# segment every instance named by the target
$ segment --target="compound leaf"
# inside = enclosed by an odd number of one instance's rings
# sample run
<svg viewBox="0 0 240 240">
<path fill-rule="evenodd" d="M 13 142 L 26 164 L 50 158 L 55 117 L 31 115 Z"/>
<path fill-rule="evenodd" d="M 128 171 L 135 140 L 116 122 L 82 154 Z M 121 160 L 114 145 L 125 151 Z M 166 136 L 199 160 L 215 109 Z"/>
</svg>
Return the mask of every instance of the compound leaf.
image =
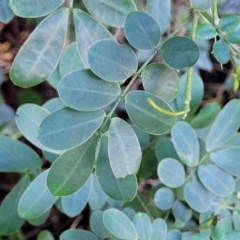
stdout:
<svg viewBox="0 0 240 240">
<path fill-rule="evenodd" d="M 138 235 L 138 239 L 141 240 L 148 240 L 152 238 L 152 227 L 151 222 L 149 216 L 145 213 L 138 213 L 134 216 L 133 221 Z"/>
<path fill-rule="evenodd" d="M 80 229 L 69 229 L 71 230 L 67 230 L 63 232 L 60 236 L 60 240 L 74 240 L 78 239 L 85 240 L 98 240 L 98 239 L 95 235 L 88 231 Z"/>
<path fill-rule="evenodd" d="M 14 16 L 14 14 L 12 10 L 9 5 L 10 1 L 8 0 L 1 0 L 0 3 L 0 22 L 2 22 L 6 24 L 10 22 Z"/>
<path fill-rule="evenodd" d="M 154 201 L 157 207 L 162 210 L 169 210 L 172 206 L 175 199 L 175 197 L 173 191 L 170 189 L 165 187 L 161 187 L 163 188 L 158 189 L 155 194 L 154 197 Z"/>
</svg>

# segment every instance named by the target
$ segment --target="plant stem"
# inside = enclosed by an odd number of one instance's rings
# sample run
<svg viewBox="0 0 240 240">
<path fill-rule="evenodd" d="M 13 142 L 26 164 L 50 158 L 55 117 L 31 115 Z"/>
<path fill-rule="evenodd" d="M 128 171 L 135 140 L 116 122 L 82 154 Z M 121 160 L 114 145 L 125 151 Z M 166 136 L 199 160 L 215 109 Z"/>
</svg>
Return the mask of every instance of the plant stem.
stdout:
<svg viewBox="0 0 240 240">
<path fill-rule="evenodd" d="M 219 213 L 227 204 L 232 197 L 232 194 L 223 202 L 222 203 L 219 207 L 214 214 L 214 216 L 217 216 Z"/>
<path fill-rule="evenodd" d="M 151 220 L 153 221 L 154 219 L 148 209 L 145 204 L 142 200 L 138 194 L 137 193 L 136 197 L 144 210 L 148 215 Z"/>
<path fill-rule="evenodd" d="M 15 140 L 21 138 L 23 136 L 21 132 L 17 132 L 19 133 L 16 133 L 10 136 L 10 138 L 15 139 Z"/>
<path fill-rule="evenodd" d="M 217 0 L 214 0 L 213 11 L 213 18 L 214 26 L 218 26 L 219 20 L 218 13 Z"/>
</svg>

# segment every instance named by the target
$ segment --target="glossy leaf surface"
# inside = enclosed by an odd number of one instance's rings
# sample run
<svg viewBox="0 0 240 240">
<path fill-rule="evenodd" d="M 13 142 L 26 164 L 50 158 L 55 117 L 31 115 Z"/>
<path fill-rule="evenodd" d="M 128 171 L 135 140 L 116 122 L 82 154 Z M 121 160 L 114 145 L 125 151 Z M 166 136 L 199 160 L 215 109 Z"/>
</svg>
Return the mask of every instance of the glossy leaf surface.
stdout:
<svg viewBox="0 0 240 240">
<path fill-rule="evenodd" d="M 133 1 L 131 0 L 97 0 L 93 2 L 90 0 L 83 0 L 83 2 L 90 13 L 102 22 L 107 25 L 109 25 L 115 27 L 122 27 L 124 23 L 125 18 L 129 12 L 135 11 L 136 7 Z"/>
<path fill-rule="evenodd" d="M 0 211 L 0 233 L 4 235 L 9 235 L 15 232 L 19 229 L 20 229 L 24 222 L 24 220 L 20 217 L 18 212 L 17 209 L 19 200 L 27 187 L 29 185 L 30 181 L 29 177 L 27 175 L 22 178 L 8 194 L 4 199 L 1 204 Z"/>
<path fill-rule="evenodd" d="M 33 0 L 29 1 L 21 0 L 10 0 L 10 6 L 16 15 L 22 17 L 27 18 L 31 18 L 40 17 L 46 15 L 50 13 L 59 7 L 64 3 L 64 0 L 53 0 L 49 2 L 47 2 L 40 0 Z"/>
<path fill-rule="evenodd" d="M 222 145 L 225 142 L 239 129 L 240 125 L 240 120 L 239 116 L 240 112 L 240 100 L 235 99 L 227 103 L 223 109 L 219 114 L 213 124 L 209 133 L 208 138 L 207 136 L 206 147 L 207 151 L 210 152 Z"/>
<path fill-rule="evenodd" d="M 162 34 L 166 31 L 170 21 L 171 17 L 171 1 L 169 0 L 161 1 L 163 0 L 148 0 L 147 3 L 147 10 L 148 14 L 154 18 L 157 22 L 159 24 L 160 28 Z"/>
<path fill-rule="evenodd" d="M 167 132 L 172 128 L 176 121 L 176 117 L 167 115 L 160 112 L 154 109 L 148 102 L 148 98 L 150 98 L 159 106 L 164 109 L 169 111 L 173 111 L 169 105 L 165 102 L 158 98 L 154 95 L 146 92 L 140 91 L 134 91 L 127 94 L 125 100 L 126 98 L 126 109 L 129 116 L 132 122 L 145 132 L 157 135 L 163 134 Z"/>
<path fill-rule="evenodd" d="M 185 122 L 178 122 L 173 128 L 171 132 L 172 140 L 174 144 L 176 150 L 179 156 L 183 163 L 184 163 L 188 166 L 196 166 L 198 162 L 199 158 L 200 151 L 199 144 L 197 136 L 195 132 L 191 126 Z"/>
<path fill-rule="evenodd" d="M 97 42 L 92 45 L 88 51 L 88 62 L 90 67 L 93 72 L 101 78 L 107 81 L 114 82 L 119 82 L 124 81 L 132 75 L 137 69 L 137 59 L 135 54 L 131 48 L 126 45 L 121 45 L 113 40 L 109 39 L 105 39 Z"/>
<path fill-rule="evenodd" d="M 70 217 L 74 217 L 81 213 L 82 211 L 85 207 L 88 201 L 89 196 L 92 186 L 92 178 L 89 178 L 88 180 L 78 191 L 71 195 L 63 197 L 61 199 L 62 208 L 64 212 L 65 213 Z"/>
<path fill-rule="evenodd" d="M 14 16 L 14 14 L 12 10 L 9 5 L 10 1 L 8 0 L 1 0 L 0 5 L 0 22 L 2 22 L 6 24 L 10 22 Z"/>
<path fill-rule="evenodd" d="M 134 217 L 133 222 L 134 224 L 138 235 L 138 239 L 141 240 L 147 240 L 151 239 L 152 235 L 152 227 L 151 222 L 148 215 L 145 213 L 137 213 Z"/>
<path fill-rule="evenodd" d="M 55 149 L 61 150 L 65 150 L 73 148 L 80 145 L 85 142 L 94 134 L 101 124 L 105 116 L 105 112 L 101 110 L 90 112 L 81 112 L 68 108 L 64 108 L 54 112 L 44 119 L 39 128 L 39 140 L 45 145 Z"/>
<path fill-rule="evenodd" d="M 130 220 L 125 214 L 120 211 L 116 209 L 109 209 L 105 211 L 103 215 L 103 220 L 104 224 L 108 230 L 109 231 L 115 236 L 118 238 L 122 239 L 131 240 L 136 240 L 138 239 L 136 230 L 133 224 Z"/>
<path fill-rule="evenodd" d="M 85 143 L 78 147 L 67 151 L 56 160 L 52 165 L 49 172 L 47 180 L 47 184 L 49 189 L 53 195 L 62 196 L 70 195 L 78 191 L 86 182 L 91 174 L 93 167 L 95 154 L 94 150 L 96 146 L 96 137 L 94 136 Z"/>
<path fill-rule="evenodd" d="M 178 92 L 179 88 L 180 80 L 178 75 L 175 71 L 164 64 L 158 63 L 153 63 L 144 68 L 144 69 L 141 74 L 142 78 L 143 88 L 144 86 L 145 91 L 149 92 L 155 95 L 165 101 L 169 101 L 173 100 L 176 96 Z"/>
<path fill-rule="evenodd" d="M 173 37 L 168 40 L 162 45 L 161 49 L 162 57 L 166 64 L 172 68 L 177 69 L 182 69 L 186 67 L 190 67 L 192 66 L 198 61 L 200 54 L 199 48 L 197 44 L 189 38 L 183 37 L 177 36 L 179 37 Z"/>
<path fill-rule="evenodd" d="M 209 193 L 206 189 L 206 188 L 202 186 L 203 185 L 197 182 L 189 182 L 185 184 L 184 189 L 184 196 L 189 206 L 194 210 L 201 213 L 206 212 L 211 206 L 211 197 Z"/>
<path fill-rule="evenodd" d="M 41 160 L 39 156 L 27 145 L 19 141 L 11 139 L 11 138 L 4 137 L 0 137 L 0 172 L 23 172 L 29 170 L 33 170 L 40 169 L 41 167 Z"/>
<path fill-rule="evenodd" d="M 21 87 L 31 87 L 39 84 L 46 80 L 46 79 L 54 70 L 56 68 L 60 58 L 63 48 L 67 31 L 67 27 L 69 10 L 65 8 L 62 8 L 45 19 L 44 19 L 32 33 L 20 50 L 17 55 L 13 63 L 10 73 L 10 77 L 13 83 Z"/>
<path fill-rule="evenodd" d="M 57 200 L 57 197 L 53 196 L 49 191 L 46 184 L 47 175 L 49 171 L 48 169 L 37 176 L 31 183 L 25 191 L 21 197 L 19 202 L 18 209 L 19 214 L 22 218 L 27 219 L 35 218 L 41 215 L 49 210 Z"/>
<path fill-rule="evenodd" d="M 73 9 L 73 14 L 75 27 L 77 43 L 80 54 L 81 57 L 86 67 L 88 67 L 87 52 L 90 46 L 94 43 L 100 40 L 108 38 L 113 38 L 113 37 L 107 29 L 88 14 L 84 12 L 79 9 Z"/>
<path fill-rule="evenodd" d="M 223 171 L 214 165 L 203 165 L 205 166 L 200 166 L 198 169 L 198 175 L 203 185 L 209 190 L 213 193 L 219 196 L 225 197 L 230 195 L 234 191 L 235 185 L 234 178 L 233 180 L 232 176 Z"/>
<path fill-rule="evenodd" d="M 129 175 L 124 178 L 116 178 L 114 175 L 110 165 L 108 153 L 108 139 L 105 135 L 101 140 L 101 144 L 98 158 L 97 160 L 96 171 L 99 182 L 102 188 L 107 195 L 116 200 L 129 201 L 130 201 L 135 197 L 137 189 L 137 181 L 135 176 L 133 175 Z"/>
<path fill-rule="evenodd" d="M 169 158 L 167 158 L 159 162 L 157 171 L 158 173 L 159 178 L 163 184 L 164 183 L 167 186 L 171 188 L 175 188 L 179 187 L 184 184 L 185 180 L 185 174 L 183 166 L 177 160 Z"/>
<path fill-rule="evenodd" d="M 160 40 L 160 29 L 158 23 L 149 15 L 143 12 L 134 11 L 134 12 L 129 13 L 126 18 L 124 24 L 124 32 L 127 39 L 130 44 L 137 49 L 141 49 L 145 50 L 150 49 L 154 49 L 158 44 Z"/>
<path fill-rule="evenodd" d="M 71 44 L 70 44 L 64 51 L 59 64 L 60 76 L 63 77 L 67 74 L 73 71 L 83 69 L 85 68 L 85 66 L 80 56 L 76 42 L 75 42 Z"/>
<path fill-rule="evenodd" d="M 130 125 L 123 120 L 119 118 L 113 118 L 110 125 L 109 132 L 108 149 L 111 168 L 116 178 L 123 178 L 129 175 L 136 174 L 140 166 L 141 160 L 141 149 L 137 137 L 135 133 L 132 129 Z"/>
<path fill-rule="evenodd" d="M 93 111 L 104 107 L 108 105 L 115 100 L 120 93 L 120 88 L 118 83 L 104 81 L 91 72 L 93 71 L 86 69 L 84 70 L 78 70 L 70 73 L 64 77 L 60 82 L 58 86 L 58 92 L 60 97 L 65 104 L 74 109 L 81 111 Z"/>
</svg>

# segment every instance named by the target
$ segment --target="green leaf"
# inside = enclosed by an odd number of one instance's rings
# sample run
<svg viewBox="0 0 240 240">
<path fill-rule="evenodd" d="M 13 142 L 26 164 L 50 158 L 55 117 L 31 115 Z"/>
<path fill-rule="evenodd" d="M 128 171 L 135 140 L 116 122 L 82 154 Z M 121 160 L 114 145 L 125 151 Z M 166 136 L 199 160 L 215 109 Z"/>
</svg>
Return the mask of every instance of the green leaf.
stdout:
<svg viewBox="0 0 240 240">
<path fill-rule="evenodd" d="M 107 201 L 107 196 L 103 190 L 99 182 L 95 171 L 91 176 L 92 180 L 92 186 L 91 191 L 89 197 L 89 204 L 92 210 L 100 210 L 104 205 Z"/>
<path fill-rule="evenodd" d="M 193 8 L 198 11 L 205 11 L 212 7 L 212 6 L 214 2 L 214 0 L 200 0 L 202 1 L 196 0 L 190 0 L 190 3 Z"/>
<path fill-rule="evenodd" d="M 149 216 L 145 213 L 137 213 L 134 217 L 133 222 L 134 224 L 138 235 L 138 239 L 141 240 L 147 240 L 151 239 L 152 235 L 152 227 L 151 222 Z"/>
<path fill-rule="evenodd" d="M 57 66 L 50 76 L 47 77 L 47 81 L 50 85 L 52 87 L 55 89 L 57 89 L 57 86 L 61 79 L 59 68 L 59 65 L 57 65 Z"/>
<path fill-rule="evenodd" d="M 136 230 L 133 224 L 130 220 L 125 214 L 120 211 L 116 209 L 109 209 L 105 211 L 103 215 L 103 221 L 105 226 L 111 234 L 112 234 L 118 238 L 122 239 L 131 240 L 137 240 L 138 238 Z"/>
<path fill-rule="evenodd" d="M 166 223 L 163 219 L 159 218 L 158 218 L 154 220 L 152 224 L 152 236 L 151 240 L 161 240 L 166 239 L 167 233 L 167 227 Z"/>
<path fill-rule="evenodd" d="M 109 129 L 109 135 L 108 146 L 109 158 L 112 171 L 116 178 L 123 178 L 129 175 L 135 174 L 138 172 L 141 162 L 141 149 L 137 137 L 135 133 L 132 129 L 130 125 L 123 120 L 119 118 L 112 118 L 111 123 Z"/>
<path fill-rule="evenodd" d="M 219 63 L 223 64 L 227 63 L 230 59 L 230 53 L 231 55 L 230 49 L 228 43 L 226 43 L 226 42 L 222 40 L 219 40 L 215 42 L 213 46 L 213 53 L 218 62 L 221 62 Z"/>
<path fill-rule="evenodd" d="M 11 190 L 1 203 L 0 212 L 0 233 L 4 235 L 9 235 L 15 232 L 19 229 L 20 229 L 24 222 L 24 221 L 19 215 L 17 209 L 18 203 L 21 196 L 29 184 L 30 182 L 29 176 L 25 175 Z"/>
<path fill-rule="evenodd" d="M 206 23 L 198 25 L 196 29 L 196 33 L 197 37 L 204 39 L 210 39 L 214 38 L 217 34 L 216 30 L 213 26 L 213 25 L 209 23 Z"/>
<path fill-rule="evenodd" d="M 150 135 L 140 129 L 140 128 L 133 124 L 131 124 L 131 126 L 135 133 L 138 139 L 141 149 L 144 149 L 148 147 L 150 143 Z"/>
<path fill-rule="evenodd" d="M 206 188 L 202 186 L 203 185 L 197 182 L 189 182 L 184 185 L 184 190 L 183 188 L 184 194 L 184 198 L 185 196 L 186 201 L 191 208 L 196 211 L 202 213 L 208 211 L 211 206 L 211 197 L 209 193 L 206 189 Z"/>
<path fill-rule="evenodd" d="M 219 221 L 218 222 L 216 226 L 213 230 L 211 237 L 214 240 L 225 240 L 225 237 L 224 237 L 227 231 L 228 219 L 224 218 L 226 219 L 222 219 Z"/>
<path fill-rule="evenodd" d="M 99 237 L 103 239 L 111 237 L 110 236 L 110 234 L 106 228 L 103 222 L 103 211 L 96 211 L 92 213 L 90 217 L 90 226 L 92 231 Z"/>
<path fill-rule="evenodd" d="M 175 149 L 172 141 L 170 140 L 172 139 L 167 138 L 163 137 L 165 138 L 159 138 L 158 142 L 157 140 L 156 149 L 155 147 L 156 154 L 158 161 L 160 161 L 166 158 L 172 158 L 178 160 L 179 160 L 179 157 Z"/>
<path fill-rule="evenodd" d="M 198 108 L 202 101 L 203 97 L 204 89 L 203 82 L 201 78 L 197 73 L 193 71 L 192 80 L 191 94 L 192 98 L 190 102 L 190 111 L 188 114 L 187 120 L 192 118 L 194 115 L 194 114 Z M 181 78 L 180 83 L 180 87 L 178 95 L 176 100 L 177 100 L 178 111 L 179 109 L 180 111 L 184 109 L 185 93 L 186 84 L 187 80 L 187 73 L 185 73 Z"/>
<path fill-rule="evenodd" d="M 166 64 L 172 68 L 177 69 L 182 69 L 186 67 L 190 67 L 194 65 L 198 60 L 200 55 L 200 51 L 198 46 L 194 41 L 190 39 L 185 37 L 177 36 L 178 37 L 173 37 L 166 41 L 161 47 L 161 51 L 162 57 Z"/>
<path fill-rule="evenodd" d="M 180 80 L 178 75 L 175 71 L 164 64 L 158 63 L 153 63 L 144 68 L 144 69 L 141 74 L 143 86 L 146 91 L 151 93 L 155 95 L 165 101 L 170 101 L 174 99 L 177 95 L 179 88 Z"/>
<path fill-rule="evenodd" d="M 185 181 L 185 174 L 183 166 L 182 167 L 181 163 L 174 159 L 170 158 L 166 158 L 161 161 L 160 162 L 158 166 L 157 173 L 158 171 L 158 176 L 161 182 L 167 186 L 171 188 L 175 188 L 179 187 L 183 185 Z"/>
<path fill-rule="evenodd" d="M 95 155 L 95 151 L 94 150 L 98 141 L 95 135 L 86 142 L 80 146 L 73 149 L 67 151 L 62 155 L 51 165 L 47 180 L 47 185 L 52 194 L 58 196 L 63 196 L 70 195 L 78 191 L 86 182 L 91 174 L 93 167 Z"/>
<path fill-rule="evenodd" d="M 198 140 L 197 136 L 195 132 L 189 124 L 185 122 L 177 122 L 173 128 L 171 132 L 172 140 L 175 148 L 179 156 L 183 163 L 190 167 L 195 166 L 198 164 L 200 149 Z"/>
<path fill-rule="evenodd" d="M 63 232 L 60 236 L 60 240 L 74 240 L 78 239 L 85 240 L 98 240 L 98 238 L 90 232 L 85 230 L 79 229 L 69 229 L 71 230 L 67 230 Z"/>
<path fill-rule="evenodd" d="M 176 200 L 173 205 L 172 209 L 172 213 L 175 219 L 183 223 L 184 223 L 188 222 L 191 218 L 192 214 L 192 210 L 185 205 L 186 204 L 181 201 L 177 200 Z"/>
<path fill-rule="evenodd" d="M 64 108 L 59 110 L 52 113 L 43 120 L 39 128 L 39 139 L 43 145 L 50 147 L 54 149 L 63 150 L 71 149 L 84 143 L 95 133 L 102 123 L 105 116 L 105 112 L 103 110 L 99 110 L 91 112 L 81 112 L 68 108 Z"/>
<path fill-rule="evenodd" d="M 173 230 L 169 231 L 165 240 L 182 240 L 181 233 L 179 230 Z"/>
<path fill-rule="evenodd" d="M 50 161 L 48 162 L 52 163 L 60 156 L 58 154 L 52 153 L 46 151 L 42 151 L 43 155 L 47 161 Z"/>
<path fill-rule="evenodd" d="M 114 0 L 108 1 L 97 0 L 93 2 L 88 0 L 83 0 L 83 2 L 89 12 L 99 20 L 105 24 L 110 26 L 117 27 L 121 27 L 124 25 L 124 21 L 127 14 L 133 11 L 136 11 L 136 7 L 133 1 L 131 0 Z"/>
<path fill-rule="evenodd" d="M 198 176 L 205 187 L 213 193 L 219 196 L 226 197 L 230 195 L 234 191 L 235 183 L 233 177 L 220 169 L 214 165 L 203 165 L 205 166 L 200 166 L 198 169 Z"/>
<path fill-rule="evenodd" d="M 49 210 L 54 204 L 57 200 L 57 197 L 53 196 L 49 191 L 47 187 L 46 182 L 48 171 L 48 169 L 37 176 L 31 183 L 25 191 L 21 197 L 18 206 L 18 210 L 19 214 L 22 218 L 27 219 L 35 218 L 42 215 L 43 214 Z"/>
<path fill-rule="evenodd" d="M 40 226 L 44 224 L 47 220 L 51 212 L 51 210 L 48 211 L 41 215 L 35 218 L 29 219 L 28 218 L 28 223 L 33 226 Z"/>
<path fill-rule="evenodd" d="M 57 11 L 42 21 L 38 26 L 33 32 L 21 48 L 16 57 L 11 68 L 10 73 L 10 77 L 14 84 L 21 87 L 31 87 L 39 84 L 46 80 L 46 79 L 54 70 L 56 68 L 61 56 L 65 41 L 67 31 L 67 27 L 69 11 L 67 8 L 62 8 Z M 23 3 L 24 8 L 27 8 Z"/>
<path fill-rule="evenodd" d="M 1 0 L 0 5 L 0 22 L 2 22 L 6 24 L 10 22 L 14 16 L 14 14 L 12 10 L 9 5 L 9 0 Z"/>
<path fill-rule="evenodd" d="M 40 157 L 27 145 L 19 141 L 11 139 L 11 138 L 4 137 L 0 137 L 0 172 L 22 172 L 27 171 L 36 170 L 41 168 L 41 162 L 42 164 Z"/>
<path fill-rule="evenodd" d="M 208 104 L 207 104 L 201 108 L 199 112 L 193 119 L 190 124 L 193 128 L 197 128 L 197 129 L 206 127 L 208 126 L 214 121 L 221 110 L 221 106 L 217 103 L 216 102 L 212 102 Z"/>
<path fill-rule="evenodd" d="M 154 201 L 157 207 L 162 210 L 168 210 L 173 207 L 172 206 L 175 199 L 175 197 L 173 191 L 170 189 L 165 187 L 161 187 L 163 188 L 158 189 L 155 194 L 154 197 Z"/>
<path fill-rule="evenodd" d="M 227 15 L 220 18 L 219 23 L 219 29 L 224 32 L 227 33 L 231 33 L 239 29 L 240 27 L 240 16 L 238 15 Z"/>
<path fill-rule="evenodd" d="M 167 133 L 174 125 L 176 120 L 176 116 L 170 116 L 162 113 L 154 109 L 148 102 L 148 98 L 150 98 L 159 106 L 164 109 L 173 112 L 172 108 L 165 102 L 154 95 L 143 91 L 134 91 L 127 94 L 125 99 L 126 101 L 126 109 L 130 119 L 135 124 L 141 129 L 146 132 L 151 134 L 158 135 Z"/>
<path fill-rule="evenodd" d="M 191 239 L 192 240 L 210 240 L 210 238 L 205 235 L 204 235 L 200 233 L 196 233 L 198 234 L 194 234 Z"/>
<path fill-rule="evenodd" d="M 125 207 L 122 211 L 127 217 L 128 215 L 128 217 L 132 222 L 133 220 L 133 219 L 136 213 L 135 210 L 129 207 Z"/>
<path fill-rule="evenodd" d="M 58 151 L 56 151 L 42 145 L 40 141 L 38 139 L 38 129 L 40 125 L 44 118 L 48 116 L 49 112 L 43 108 L 39 106 L 32 104 L 26 104 L 19 107 L 16 113 L 16 123 L 19 130 L 27 140 L 37 147 L 43 150 L 55 153 L 61 153 Z"/>
<path fill-rule="evenodd" d="M 80 56 L 76 42 L 70 44 L 64 51 L 59 64 L 59 68 L 61 77 L 63 77 L 67 74 L 73 71 L 83 69 L 85 68 L 85 66 Z"/>
<path fill-rule="evenodd" d="M 88 180 L 78 191 L 71 195 L 67 196 L 61 198 L 62 208 L 65 214 L 70 217 L 75 217 L 82 212 L 82 211 L 85 207 L 88 201 L 88 200 L 92 186 L 92 179 L 91 176 Z"/>
<path fill-rule="evenodd" d="M 99 153 L 96 166 L 96 171 L 99 182 L 102 188 L 107 195 L 116 200 L 121 200 L 125 202 L 130 201 L 135 197 L 137 189 L 137 181 L 135 175 L 129 175 L 124 178 L 116 178 L 114 175 L 110 165 L 108 153 L 108 137 L 104 135 L 101 139 L 101 144 Z"/>
<path fill-rule="evenodd" d="M 160 40 L 160 35 L 161 35 L 159 26 L 157 22 L 149 15 L 147 13 L 135 11 L 130 13 L 129 13 L 126 18 L 124 24 L 124 32 L 127 39 L 130 44 L 137 49 L 141 49 L 145 50 L 150 49 L 155 49 L 158 44 Z"/>
<path fill-rule="evenodd" d="M 213 162 L 219 167 L 233 175 L 237 177 L 240 177 L 240 163 L 239 159 L 240 153 L 240 149 L 238 148 L 227 148 L 213 153 L 212 152 L 210 156 Z"/>
<path fill-rule="evenodd" d="M 88 67 L 88 65 L 87 54 L 88 50 L 92 44 L 100 40 L 108 38 L 112 39 L 113 37 L 109 31 L 101 24 L 98 22 L 88 14 L 84 12 L 79 9 L 73 9 L 73 14 L 75 27 L 77 43 L 80 54 L 81 57 L 86 67 Z"/>
<path fill-rule="evenodd" d="M 41 231 L 38 235 L 36 240 L 54 240 L 54 238 L 52 234 L 48 230 L 45 230 Z"/>
<path fill-rule="evenodd" d="M 233 231 L 235 232 L 228 233 L 224 236 L 224 240 L 235 240 L 240 238 L 240 231 Z"/>
<path fill-rule="evenodd" d="M 78 70 L 70 73 L 65 76 L 60 82 L 58 86 L 58 92 L 60 97 L 65 104 L 74 109 L 81 111 L 93 111 L 104 107 L 108 105 L 114 101 L 120 93 L 121 91 L 119 84 L 115 82 L 108 82 L 104 81 L 91 72 L 88 68 L 83 70 Z"/>
<path fill-rule="evenodd" d="M 239 28 L 233 32 L 227 34 L 226 37 L 227 41 L 234 44 L 240 44 L 240 28 Z"/>
<path fill-rule="evenodd" d="M 159 25 L 162 34 L 167 30 L 169 23 L 171 19 L 171 1 L 169 0 L 161 1 L 163 0 L 148 0 L 147 3 L 147 13 L 155 19 Z"/>
<path fill-rule="evenodd" d="M 60 98 L 53 98 L 44 103 L 42 107 L 49 111 L 51 113 L 58 110 L 63 108 L 67 106 L 62 102 Z"/>
<path fill-rule="evenodd" d="M 223 109 L 219 114 L 213 124 L 209 133 L 208 138 L 207 136 L 206 147 L 207 151 L 210 152 L 214 150 L 220 146 L 228 140 L 239 129 L 240 125 L 240 117 L 239 119 L 240 111 L 240 100 L 234 99 L 227 103 Z"/>
<path fill-rule="evenodd" d="M 88 53 L 88 62 L 90 67 L 93 72 L 101 78 L 107 81 L 114 82 L 119 82 L 124 81 L 132 75 L 137 69 L 138 65 L 136 56 L 134 52 L 130 47 L 126 45 L 122 45 L 118 44 L 115 40 L 108 39 L 104 39 L 99 41 L 95 43 L 89 48 Z"/>
<path fill-rule="evenodd" d="M 240 213 L 239 212 L 235 210 L 236 211 L 233 211 L 232 219 L 233 221 L 234 230 L 235 230 L 239 231 L 240 229 Z"/>
<path fill-rule="evenodd" d="M 47 2 L 39 0 L 33 0 L 29 1 L 21 0 L 10 0 L 10 6 L 16 15 L 21 17 L 28 18 L 32 18 L 41 17 L 46 15 L 52 12 L 62 5 L 64 2 L 64 0 L 53 0 L 49 2 Z"/>
</svg>

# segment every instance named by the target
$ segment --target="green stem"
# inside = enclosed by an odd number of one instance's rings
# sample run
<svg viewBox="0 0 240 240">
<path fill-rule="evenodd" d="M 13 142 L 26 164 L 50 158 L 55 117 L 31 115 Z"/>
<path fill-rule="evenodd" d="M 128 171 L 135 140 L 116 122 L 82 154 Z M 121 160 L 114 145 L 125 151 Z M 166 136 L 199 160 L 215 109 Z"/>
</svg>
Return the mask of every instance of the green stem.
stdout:
<svg viewBox="0 0 240 240">
<path fill-rule="evenodd" d="M 19 133 L 16 133 L 10 136 L 10 138 L 15 139 L 15 140 L 21 138 L 23 136 L 21 132 L 17 132 Z"/>
<path fill-rule="evenodd" d="M 222 203 L 219 207 L 214 214 L 214 216 L 217 216 L 221 210 L 225 207 L 232 197 L 232 195 L 231 195 L 223 202 Z"/>
<path fill-rule="evenodd" d="M 219 20 L 218 13 L 217 0 L 214 0 L 213 11 L 213 18 L 214 26 L 218 26 Z"/>
<path fill-rule="evenodd" d="M 145 204 L 139 196 L 137 193 L 136 197 L 144 210 L 148 215 L 151 220 L 153 221 L 154 219 L 148 209 Z"/>
</svg>

